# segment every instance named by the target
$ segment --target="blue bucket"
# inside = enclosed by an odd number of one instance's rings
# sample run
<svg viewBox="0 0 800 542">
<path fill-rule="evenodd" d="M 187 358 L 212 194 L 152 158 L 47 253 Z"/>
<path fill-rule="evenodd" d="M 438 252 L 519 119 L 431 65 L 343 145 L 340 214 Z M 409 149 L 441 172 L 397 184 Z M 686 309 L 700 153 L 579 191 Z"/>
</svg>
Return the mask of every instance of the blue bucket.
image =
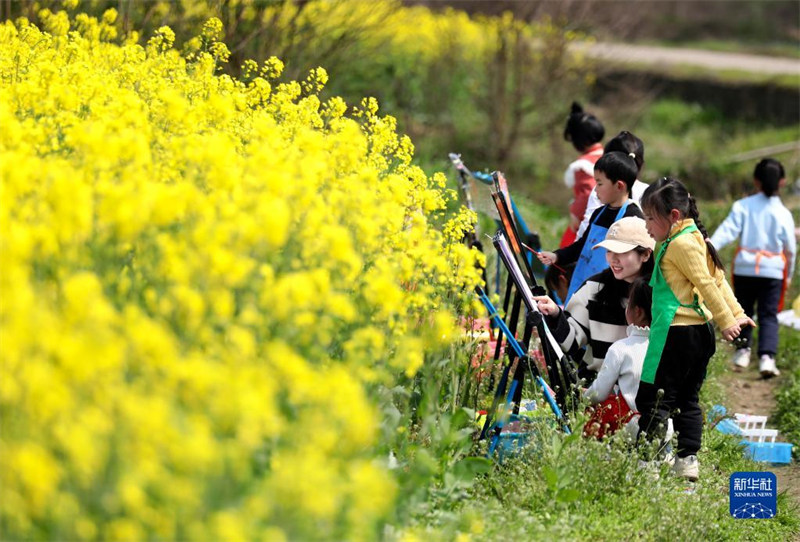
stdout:
<svg viewBox="0 0 800 542">
<path fill-rule="evenodd" d="M 522 448 L 528 445 L 534 433 L 533 431 L 506 431 L 499 434 L 496 438 L 497 439 L 493 449 L 490 449 L 490 456 L 496 454 L 498 461 L 502 463 L 505 458 L 513 456 L 520 452 Z M 509 418 L 507 424 L 515 422 L 521 422 L 526 425 L 530 426 L 535 423 L 535 420 L 526 416 L 512 414 Z"/>
</svg>

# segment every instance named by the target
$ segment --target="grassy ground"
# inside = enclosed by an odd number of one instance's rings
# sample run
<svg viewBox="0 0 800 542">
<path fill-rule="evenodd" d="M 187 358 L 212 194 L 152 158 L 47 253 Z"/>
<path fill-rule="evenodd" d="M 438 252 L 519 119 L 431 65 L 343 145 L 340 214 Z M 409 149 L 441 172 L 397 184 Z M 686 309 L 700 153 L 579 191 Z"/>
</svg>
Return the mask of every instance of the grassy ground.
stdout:
<svg viewBox="0 0 800 542">
<path fill-rule="evenodd" d="M 686 492 L 686 484 L 669 473 L 663 466 L 656 481 L 650 472 L 638 469 L 638 461 L 622 438 L 603 443 L 585 439 L 576 434 L 565 438 L 548 425 L 540 427 L 523 453 L 494 466 L 491 472 L 483 476 L 469 490 L 437 496 L 415 519 L 414 528 L 432 538 L 451 539 L 459 533 L 470 533 L 473 540 L 524 539 L 605 540 L 788 540 L 800 534 L 800 511 L 785 495 L 779 496 L 777 517 L 763 521 L 741 521 L 730 517 L 728 491 L 730 473 L 769 470 L 769 466 L 747 460 L 734 437 L 726 436 L 707 426 L 700 455 L 701 477 L 692 494 Z M 724 401 L 719 377 L 726 369 L 728 353 L 721 347 L 711 362 L 708 380 L 703 390 L 702 401 L 705 408 Z M 475 453 L 485 453 L 483 445 Z"/>
</svg>

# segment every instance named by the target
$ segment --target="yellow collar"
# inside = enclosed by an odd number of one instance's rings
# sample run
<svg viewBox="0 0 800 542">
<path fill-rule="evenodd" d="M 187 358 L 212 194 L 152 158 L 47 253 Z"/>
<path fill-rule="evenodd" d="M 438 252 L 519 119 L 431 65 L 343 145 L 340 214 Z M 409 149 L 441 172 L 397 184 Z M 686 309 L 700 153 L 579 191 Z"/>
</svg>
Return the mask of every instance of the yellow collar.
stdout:
<svg viewBox="0 0 800 542">
<path fill-rule="evenodd" d="M 693 219 L 689 218 L 684 218 L 686 219 L 680 220 L 673 224 L 670 229 L 668 237 L 672 237 L 679 232 L 685 228 L 695 224 Z"/>
</svg>

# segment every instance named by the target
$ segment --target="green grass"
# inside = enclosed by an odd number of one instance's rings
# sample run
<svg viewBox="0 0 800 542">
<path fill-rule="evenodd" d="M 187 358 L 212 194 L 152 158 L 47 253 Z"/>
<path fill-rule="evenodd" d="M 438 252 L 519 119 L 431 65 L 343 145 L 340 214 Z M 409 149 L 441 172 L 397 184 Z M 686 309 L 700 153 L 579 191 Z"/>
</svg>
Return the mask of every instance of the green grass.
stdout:
<svg viewBox="0 0 800 542">
<path fill-rule="evenodd" d="M 790 330 L 781 327 L 779 346 L 778 364 L 786 377 L 776 396 L 777 404 L 773 419 L 786 441 L 794 443 L 793 454 L 795 460 L 800 459 L 800 331 Z"/>
<path fill-rule="evenodd" d="M 779 496 L 778 516 L 768 521 L 740 521 L 730 517 L 727 490 L 732 472 L 769 470 L 768 466 L 746 459 L 736 439 L 706 427 L 700 452 L 701 478 L 693 494 L 684 493 L 686 485 L 662 467 L 658 481 L 639 468 L 636 456 L 621 437 L 606 442 L 584 439 L 577 433 L 566 437 L 546 423 L 536 431 L 529 447 L 521 454 L 494 465 L 488 473 L 478 476 L 471 488 L 456 492 L 435 492 L 411 520 L 408 529 L 434 540 L 453 540 L 460 533 L 470 533 L 473 540 L 498 540 L 502 539 L 547 540 L 787 540 L 800 533 L 800 512 L 785 496 Z M 714 357 L 701 400 L 705 408 L 722 400 L 718 379 L 725 366 L 725 354 L 721 352 Z M 476 455 L 485 453 L 485 441 L 474 449 Z"/>
<path fill-rule="evenodd" d="M 665 175 L 675 176 L 685 182 L 692 192 L 704 199 L 727 199 L 740 196 L 752 190 L 752 174 L 758 159 L 737 162 L 734 157 L 738 154 L 779 144 L 800 140 L 800 125 L 779 126 L 730 120 L 713 108 L 669 99 L 653 103 L 640 115 L 634 115 L 622 124 L 646 142 L 645 165 L 641 180 L 648 182 Z M 789 182 L 800 178 L 800 153 L 793 151 L 773 156 L 784 164 Z"/>
</svg>

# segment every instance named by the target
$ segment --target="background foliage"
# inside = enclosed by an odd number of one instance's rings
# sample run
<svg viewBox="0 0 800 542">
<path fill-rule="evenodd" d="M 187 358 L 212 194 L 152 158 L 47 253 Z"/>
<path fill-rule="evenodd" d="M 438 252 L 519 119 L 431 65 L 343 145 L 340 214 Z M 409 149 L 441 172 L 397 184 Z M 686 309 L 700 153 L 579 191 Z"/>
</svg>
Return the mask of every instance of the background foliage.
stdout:
<svg viewBox="0 0 800 542">
<path fill-rule="evenodd" d="M 247 58 L 261 62 L 273 54 L 285 62 L 287 77 L 297 80 L 319 65 L 325 67 L 331 79 L 322 96 L 337 95 L 354 104 L 365 96 L 374 96 L 417 145 L 416 161 L 427 169 L 447 169 L 447 152 L 459 152 L 473 169 L 504 171 L 516 193 L 526 195 L 541 203 L 564 208 L 571 193 L 561 182 L 565 166 L 576 157 L 573 147 L 561 137 L 571 101 L 580 100 L 606 124 L 607 138 L 625 129 L 643 138 L 648 149 L 644 181 L 668 174 L 677 175 L 692 186 L 693 192 L 708 198 L 737 197 L 752 173 L 752 163 L 736 156 L 777 143 L 800 140 L 800 128 L 793 118 L 744 118 L 728 107 L 724 111 L 710 99 L 714 91 L 684 102 L 669 92 L 685 83 L 679 77 L 654 85 L 644 78 L 627 77 L 615 86 L 612 65 L 582 56 L 570 45 L 596 36 L 618 39 L 647 35 L 676 40 L 683 33 L 713 37 L 750 35 L 753 40 L 769 41 L 762 30 L 792 21 L 793 3 L 769 2 L 769 10 L 757 2 L 739 2 L 736 17 L 719 17 L 717 11 L 729 9 L 721 2 L 700 14 L 679 3 L 660 3 L 651 10 L 636 9 L 634 3 L 560 2 L 433 2 L 430 8 L 396 0 L 369 2 L 345 0 L 306 1 L 290 0 L 150 0 L 82 0 L 78 9 L 99 15 L 108 7 L 119 9 L 119 31 L 136 30 L 147 37 L 163 24 L 173 28 L 179 48 L 190 41 L 204 20 L 213 16 L 221 19 L 232 58 L 222 69 L 234 76 Z M 25 1 L 5 6 L 8 18 L 22 14 L 36 22 L 39 7 L 60 6 L 59 0 Z M 781 155 L 790 180 L 800 179 L 800 152 Z M 797 43 L 790 31 L 773 32 L 773 41 Z M 772 99 L 747 92 L 742 91 L 745 100 Z M 606 78 L 602 89 L 593 85 L 598 76 Z M 451 5 L 468 8 L 472 15 L 447 7 Z"/>
</svg>

